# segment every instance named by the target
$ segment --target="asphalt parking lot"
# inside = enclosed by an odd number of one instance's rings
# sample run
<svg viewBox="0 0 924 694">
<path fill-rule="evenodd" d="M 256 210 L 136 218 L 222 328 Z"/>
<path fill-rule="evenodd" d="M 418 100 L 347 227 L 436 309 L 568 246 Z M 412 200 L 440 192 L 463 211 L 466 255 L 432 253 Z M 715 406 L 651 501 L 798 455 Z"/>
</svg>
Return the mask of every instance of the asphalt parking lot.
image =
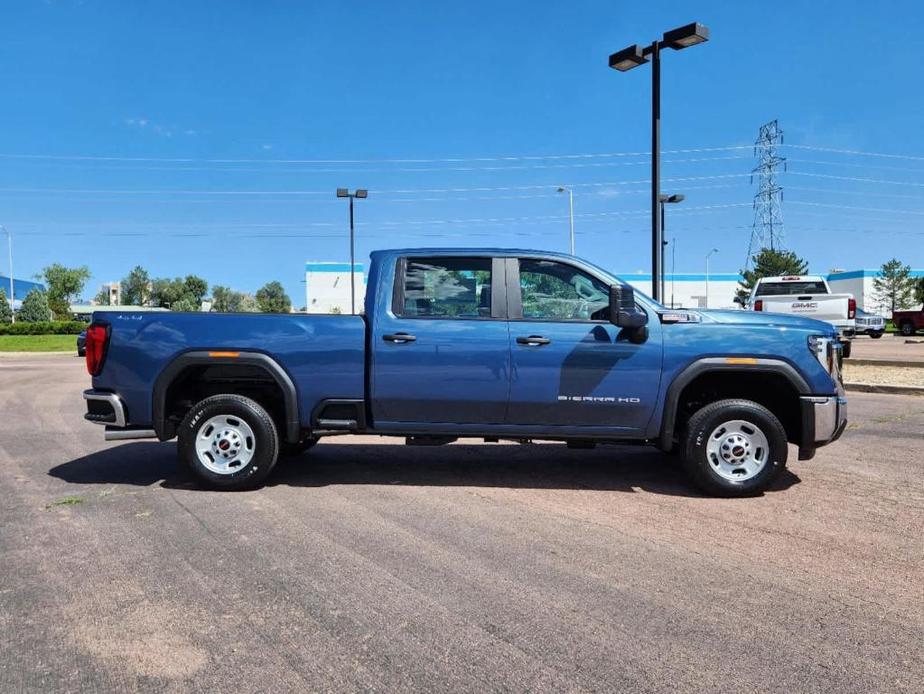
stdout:
<svg viewBox="0 0 924 694">
<path fill-rule="evenodd" d="M 643 447 L 576 451 L 557 445 L 458 445 L 415 449 L 366 437 L 325 441 L 303 458 L 283 461 L 265 489 L 242 493 L 200 492 L 177 466 L 173 443 L 103 443 L 101 428 L 83 422 L 80 392 L 89 382 L 80 359 L 63 355 L 0 358 L 0 692 L 157 691 L 504 691 L 921 692 L 924 662 L 924 397 L 852 395 L 850 427 L 843 439 L 808 462 L 794 461 L 772 491 L 757 499 L 705 499 L 690 488 L 669 457 Z"/>
</svg>

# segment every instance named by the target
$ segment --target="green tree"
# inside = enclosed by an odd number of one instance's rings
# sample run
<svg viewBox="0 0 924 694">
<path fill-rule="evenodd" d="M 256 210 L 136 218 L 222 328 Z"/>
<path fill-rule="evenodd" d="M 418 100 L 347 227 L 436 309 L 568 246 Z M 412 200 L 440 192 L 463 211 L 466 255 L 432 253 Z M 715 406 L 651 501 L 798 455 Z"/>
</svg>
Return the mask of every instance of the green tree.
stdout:
<svg viewBox="0 0 924 694">
<path fill-rule="evenodd" d="M 201 303 L 196 301 L 195 298 L 189 295 L 186 295 L 173 303 L 169 308 L 173 311 L 196 312 L 201 311 Z"/>
<path fill-rule="evenodd" d="M 44 268 L 41 276 L 46 285 L 48 305 L 58 319 L 66 319 L 70 311 L 70 305 L 82 292 L 85 285 L 91 274 L 88 266 L 82 266 L 71 268 L 56 263 Z"/>
<path fill-rule="evenodd" d="M 152 281 L 151 300 L 154 306 L 169 308 L 176 310 L 198 310 L 208 290 L 208 283 L 203 279 L 194 275 L 190 275 L 185 278 L 159 278 Z M 184 308 L 180 309 L 174 308 L 181 301 Z M 187 308 L 193 305 L 197 307 L 194 309 Z"/>
<path fill-rule="evenodd" d="M 914 281 L 910 276 L 910 266 L 904 265 L 897 259 L 893 258 L 881 266 L 879 276 L 873 279 L 873 288 L 876 301 L 891 312 L 912 307 L 914 299 Z"/>
<path fill-rule="evenodd" d="M 142 266 L 135 266 L 121 282 L 121 299 L 123 304 L 128 305 L 132 305 L 145 306 L 151 299 L 151 279 L 147 271 Z"/>
<path fill-rule="evenodd" d="M 225 286 L 217 285 L 212 289 L 212 311 L 224 313 L 233 312 L 242 312 L 244 303 L 245 294 L 233 290 Z"/>
<path fill-rule="evenodd" d="M 802 275 L 808 273 L 808 263 L 794 252 L 779 249 L 763 248 L 752 257 L 753 266 L 751 270 L 741 270 L 743 280 L 736 292 L 736 297 L 745 300 L 749 297 L 758 280 L 767 277 L 787 275 Z"/>
<path fill-rule="evenodd" d="M 258 290 L 256 294 L 256 300 L 259 310 L 266 313 L 286 313 L 290 312 L 291 306 L 291 301 L 289 297 L 285 292 L 283 286 L 277 281 L 273 281 L 268 283 Z"/>
<path fill-rule="evenodd" d="M 259 312 L 259 307 L 256 299 L 253 294 L 246 293 L 242 293 L 240 309 L 241 312 Z"/>
<path fill-rule="evenodd" d="M 22 322 L 38 322 L 51 320 L 52 316 L 48 301 L 45 293 L 37 289 L 32 289 L 23 301 L 18 317 Z"/>
<path fill-rule="evenodd" d="M 183 280 L 184 296 L 192 298 L 201 304 L 208 291 L 208 283 L 203 279 L 194 275 L 189 275 Z"/>
<path fill-rule="evenodd" d="M 97 305 L 110 305 L 110 295 L 108 287 L 102 287 L 99 291 L 95 297 L 94 300 Z"/>
<path fill-rule="evenodd" d="M 0 324 L 10 323 L 12 320 L 12 310 L 11 305 L 4 290 L 0 287 Z"/>
</svg>

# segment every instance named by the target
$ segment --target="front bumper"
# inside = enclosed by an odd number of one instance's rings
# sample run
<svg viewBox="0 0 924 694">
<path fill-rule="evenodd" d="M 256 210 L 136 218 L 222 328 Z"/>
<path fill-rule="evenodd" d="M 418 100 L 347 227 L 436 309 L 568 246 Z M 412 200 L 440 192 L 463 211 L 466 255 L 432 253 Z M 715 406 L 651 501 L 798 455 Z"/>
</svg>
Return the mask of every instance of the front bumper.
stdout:
<svg viewBox="0 0 924 694">
<path fill-rule="evenodd" d="M 828 444 L 838 439 L 846 428 L 847 420 L 847 400 L 842 394 L 828 396 L 804 396 L 800 398 L 802 426 L 802 439 L 799 446 L 799 460 L 809 459 L 814 456 L 815 449 Z"/>
</svg>

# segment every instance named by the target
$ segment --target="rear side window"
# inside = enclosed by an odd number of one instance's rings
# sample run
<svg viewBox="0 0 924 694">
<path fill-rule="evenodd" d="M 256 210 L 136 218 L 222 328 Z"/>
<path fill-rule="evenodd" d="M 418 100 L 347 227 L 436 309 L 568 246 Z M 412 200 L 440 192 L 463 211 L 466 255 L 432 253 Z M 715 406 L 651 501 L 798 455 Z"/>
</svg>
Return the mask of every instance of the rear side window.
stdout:
<svg viewBox="0 0 924 694">
<path fill-rule="evenodd" d="M 828 294 L 823 281 L 791 281 L 789 282 L 771 282 L 761 283 L 755 296 L 793 295 L 808 294 Z"/>
<path fill-rule="evenodd" d="M 403 290 L 398 298 L 397 314 L 407 317 L 460 318 L 491 318 L 492 258 L 428 257 L 406 258 L 404 265 Z"/>
</svg>

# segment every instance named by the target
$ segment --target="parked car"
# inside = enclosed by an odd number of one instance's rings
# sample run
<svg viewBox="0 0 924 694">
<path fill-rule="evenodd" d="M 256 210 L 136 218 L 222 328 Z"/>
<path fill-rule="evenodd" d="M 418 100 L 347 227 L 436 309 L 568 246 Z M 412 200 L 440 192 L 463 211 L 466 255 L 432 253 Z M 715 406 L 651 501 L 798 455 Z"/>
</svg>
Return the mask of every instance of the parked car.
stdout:
<svg viewBox="0 0 924 694">
<path fill-rule="evenodd" d="M 881 338 L 885 331 L 886 320 L 881 316 L 867 312 L 861 309 L 857 309 L 855 321 L 855 334 L 860 335 L 867 335 L 875 339 Z"/>
<path fill-rule="evenodd" d="M 746 308 L 757 311 L 805 316 L 827 322 L 836 328 L 841 335 L 851 335 L 855 328 L 856 302 L 852 294 L 833 294 L 826 280 L 820 276 L 791 276 L 764 277 L 758 280 L 746 304 Z"/>
<path fill-rule="evenodd" d="M 893 325 L 905 336 L 912 336 L 919 330 L 924 329 L 924 310 L 915 310 L 913 311 L 893 311 L 892 318 Z"/>
<path fill-rule="evenodd" d="M 87 330 L 85 329 L 78 334 L 76 341 L 77 354 L 81 357 L 84 357 L 86 353 L 86 349 L 85 348 L 86 344 Z"/>
<path fill-rule="evenodd" d="M 421 249 L 373 252 L 363 315 L 140 313 L 96 314 L 88 330 L 86 358 L 93 388 L 84 392 L 88 420 L 105 425 L 106 439 L 177 438 L 180 457 L 202 484 L 221 490 L 258 486 L 272 470 L 282 449 L 301 449 L 326 436 L 356 433 L 404 437 L 410 445 L 441 445 L 460 438 L 550 440 L 581 448 L 604 444 L 651 444 L 665 451 L 677 451 L 692 479 L 707 493 L 726 496 L 752 495 L 766 489 L 787 462 L 789 442 L 797 445 L 799 459 L 811 459 L 817 448 L 838 439 L 846 425 L 846 401 L 840 374 L 841 343 L 832 325 L 808 318 L 771 313 L 667 309 L 600 268 L 571 256 L 538 251 Z"/>
</svg>

